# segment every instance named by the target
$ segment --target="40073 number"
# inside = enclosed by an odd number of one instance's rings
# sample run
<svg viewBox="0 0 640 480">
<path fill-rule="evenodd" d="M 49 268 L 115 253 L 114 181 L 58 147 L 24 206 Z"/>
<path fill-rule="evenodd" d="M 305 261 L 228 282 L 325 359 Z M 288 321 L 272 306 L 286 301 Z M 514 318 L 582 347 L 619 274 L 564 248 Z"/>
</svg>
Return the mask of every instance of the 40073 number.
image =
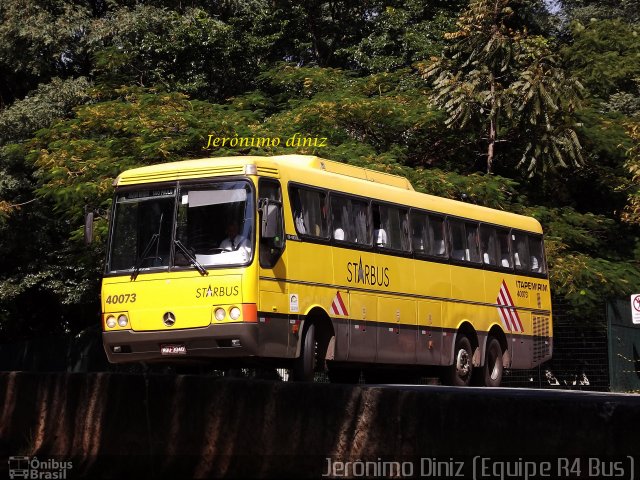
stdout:
<svg viewBox="0 0 640 480">
<path fill-rule="evenodd" d="M 105 303 L 108 304 L 113 304 L 134 303 L 136 300 L 136 293 L 130 294 L 124 294 L 107 296 Z"/>
</svg>

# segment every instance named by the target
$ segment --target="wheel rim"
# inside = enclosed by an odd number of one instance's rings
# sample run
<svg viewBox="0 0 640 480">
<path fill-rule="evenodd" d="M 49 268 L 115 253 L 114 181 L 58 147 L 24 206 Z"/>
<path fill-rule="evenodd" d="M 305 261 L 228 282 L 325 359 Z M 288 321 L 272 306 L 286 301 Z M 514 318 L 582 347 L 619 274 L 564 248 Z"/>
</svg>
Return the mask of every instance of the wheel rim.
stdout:
<svg viewBox="0 0 640 480">
<path fill-rule="evenodd" d="M 465 351 L 467 350 L 463 348 L 458 351 L 456 361 L 456 371 L 458 376 L 463 379 L 467 377 L 470 373 L 471 367 L 469 359 L 469 352 Z"/>
<path fill-rule="evenodd" d="M 491 371 L 490 378 L 494 381 L 498 379 L 500 372 L 500 371 L 497 360 L 494 356 L 492 359 L 492 364 L 493 366 Z"/>
<path fill-rule="evenodd" d="M 487 354 L 487 370 L 489 374 L 489 378 L 488 381 L 493 385 L 497 385 L 499 382 L 502 374 L 502 370 L 501 359 L 502 351 L 496 341 L 492 341 L 490 345 L 489 350 Z"/>
</svg>

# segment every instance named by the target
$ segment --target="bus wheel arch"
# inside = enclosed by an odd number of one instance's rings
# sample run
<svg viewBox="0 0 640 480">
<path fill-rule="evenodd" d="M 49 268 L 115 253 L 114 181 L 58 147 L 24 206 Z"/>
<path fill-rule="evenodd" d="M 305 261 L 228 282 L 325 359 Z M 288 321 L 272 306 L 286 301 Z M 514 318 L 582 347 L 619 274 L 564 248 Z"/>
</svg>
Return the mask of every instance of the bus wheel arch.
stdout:
<svg viewBox="0 0 640 480">
<path fill-rule="evenodd" d="M 463 322 L 459 327 L 453 339 L 453 347 L 451 360 L 445 370 L 443 378 L 445 384 L 457 386 L 467 386 L 471 384 L 475 360 L 479 355 L 480 350 L 477 333 L 473 327 L 469 322 Z"/>
<path fill-rule="evenodd" d="M 488 344 L 490 338 L 495 338 L 499 342 L 502 352 L 502 363 L 504 368 L 509 368 L 511 360 L 511 356 L 509 351 L 507 338 L 503 330 L 497 325 L 493 325 L 490 329 L 486 340 L 485 351 Z"/>
<path fill-rule="evenodd" d="M 487 337 L 484 358 L 484 364 L 479 375 L 480 379 L 481 385 L 492 387 L 499 387 L 503 376 L 504 368 L 508 367 L 509 357 L 508 343 L 505 335 L 501 328 L 494 325 L 490 330 Z"/>
<path fill-rule="evenodd" d="M 484 342 L 482 360 L 482 366 L 474 371 L 474 384 L 481 386 L 496 387 L 500 386 L 503 375 L 504 369 L 509 366 L 509 357 L 508 344 L 506 336 L 499 326 L 493 325 L 488 332 Z"/>
<path fill-rule="evenodd" d="M 313 381 L 313 371 L 325 369 L 325 360 L 333 358 L 335 339 L 335 335 L 332 322 L 328 314 L 321 307 L 313 307 L 305 316 L 300 328 L 301 334 L 298 339 L 292 372 L 295 380 L 306 381 Z"/>
</svg>

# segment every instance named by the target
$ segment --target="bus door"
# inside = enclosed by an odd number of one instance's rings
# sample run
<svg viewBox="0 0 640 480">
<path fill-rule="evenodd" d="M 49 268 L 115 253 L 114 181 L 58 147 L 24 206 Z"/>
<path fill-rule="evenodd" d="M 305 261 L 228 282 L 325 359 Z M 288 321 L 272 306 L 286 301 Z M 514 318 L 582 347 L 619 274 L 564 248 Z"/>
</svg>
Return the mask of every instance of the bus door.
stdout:
<svg viewBox="0 0 640 480">
<path fill-rule="evenodd" d="M 290 357 L 292 348 L 295 354 L 296 340 L 293 336 L 290 321 L 289 309 L 290 305 L 287 288 L 287 256 L 284 241 L 284 229 L 281 186 L 277 179 L 261 178 L 258 187 L 259 229 L 258 251 L 259 263 L 259 294 L 258 317 L 260 355 L 268 357 Z"/>
</svg>

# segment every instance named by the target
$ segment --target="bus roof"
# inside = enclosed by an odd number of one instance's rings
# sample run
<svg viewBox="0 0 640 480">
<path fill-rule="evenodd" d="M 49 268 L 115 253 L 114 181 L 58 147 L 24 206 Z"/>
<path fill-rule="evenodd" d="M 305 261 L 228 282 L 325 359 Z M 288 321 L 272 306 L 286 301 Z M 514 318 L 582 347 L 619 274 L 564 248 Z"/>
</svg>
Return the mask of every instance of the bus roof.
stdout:
<svg viewBox="0 0 640 480">
<path fill-rule="evenodd" d="M 307 155 L 281 155 L 279 156 L 246 156 L 218 157 L 167 163 L 133 169 L 124 172 L 115 179 L 114 186 L 135 185 L 158 182 L 250 174 L 283 177 L 292 181 L 404 205 L 499 225 L 503 225 L 541 234 L 542 229 L 538 221 L 533 218 L 458 201 L 416 192 L 409 181 L 403 177 Z"/>
</svg>

